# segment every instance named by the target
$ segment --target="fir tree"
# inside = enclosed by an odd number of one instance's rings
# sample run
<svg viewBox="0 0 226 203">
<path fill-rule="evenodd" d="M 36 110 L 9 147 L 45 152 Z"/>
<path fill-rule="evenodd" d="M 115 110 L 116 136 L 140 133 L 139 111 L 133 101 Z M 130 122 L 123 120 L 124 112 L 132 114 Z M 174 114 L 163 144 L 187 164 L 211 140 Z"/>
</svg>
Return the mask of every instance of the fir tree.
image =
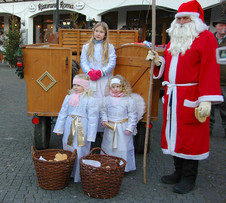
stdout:
<svg viewBox="0 0 226 203">
<path fill-rule="evenodd" d="M 14 16 L 11 17 L 11 22 L 9 26 L 9 30 L 5 32 L 4 31 L 3 46 L 5 51 L 4 52 L 4 57 L 9 64 L 13 67 L 16 65 L 16 53 L 19 48 L 20 50 L 20 45 L 22 42 L 21 34 L 19 28 L 19 23 L 16 17 Z"/>
</svg>

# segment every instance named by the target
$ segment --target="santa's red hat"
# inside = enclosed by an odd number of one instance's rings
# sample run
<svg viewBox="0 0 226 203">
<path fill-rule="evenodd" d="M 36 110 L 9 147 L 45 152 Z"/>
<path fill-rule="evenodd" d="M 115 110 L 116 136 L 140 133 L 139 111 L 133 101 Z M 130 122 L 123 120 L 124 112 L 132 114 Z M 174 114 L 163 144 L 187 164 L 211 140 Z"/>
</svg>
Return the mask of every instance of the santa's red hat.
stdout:
<svg viewBox="0 0 226 203">
<path fill-rule="evenodd" d="M 201 6 L 198 2 L 199 1 L 193 0 L 182 4 L 181 5 L 178 10 L 177 14 L 175 15 L 176 19 L 178 17 L 190 16 L 199 17 L 204 23 L 204 12 Z"/>
</svg>

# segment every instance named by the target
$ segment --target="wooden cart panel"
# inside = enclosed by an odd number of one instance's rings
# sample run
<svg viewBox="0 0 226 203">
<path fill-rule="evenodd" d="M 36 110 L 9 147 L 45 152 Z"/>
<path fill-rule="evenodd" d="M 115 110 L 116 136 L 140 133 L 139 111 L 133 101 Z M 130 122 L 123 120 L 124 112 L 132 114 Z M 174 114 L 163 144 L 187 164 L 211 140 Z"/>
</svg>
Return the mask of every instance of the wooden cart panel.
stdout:
<svg viewBox="0 0 226 203">
<path fill-rule="evenodd" d="M 93 30 L 91 29 L 59 29 L 59 44 L 50 44 L 51 47 L 62 47 L 71 48 L 73 57 L 79 64 L 80 62 L 80 56 L 82 49 L 83 45 L 87 43 L 90 38 L 91 38 Z M 138 30 L 109 30 L 109 39 L 110 43 L 114 45 L 115 48 L 127 43 L 131 43 L 138 42 Z"/>
<path fill-rule="evenodd" d="M 148 95 L 150 80 L 150 70 L 151 62 L 145 60 L 146 57 L 148 52 L 149 48 L 142 45 L 136 44 L 130 44 L 128 45 L 124 45 L 116 49 L 117 60 L 116 67 L 114 70 L 114 75 L 119 74 L 123 76 L 129 81 L 131 86 L 132 86 L 133 92 L 140 94 L 144 99 L 146 104 L 146 111 L 147 113 Z M 160 80 L 153 80 L 152 93 L 151 117 L 152 120 L 157 120 L 158 116 L 158 111 L 159 95 L 161 83 Z M 143 121 L 146 122 L 147 114 L 146 112 L 143 118 Z"/>
<path fill-rule="evenodd" d="M 24 78 L 27 84 L 27 107 L 28 115 L 33 115 L 36 113 L 40 116 L 57 116 L 60 110 L 63 101 L 68 91 L 71 87 L 71 74 L 72 60 L 71 58 L 72 54 L 71 49 L 61 48 L 37 47 L 27 47 L 23 49 L 24 55 Z"/>
</svg>

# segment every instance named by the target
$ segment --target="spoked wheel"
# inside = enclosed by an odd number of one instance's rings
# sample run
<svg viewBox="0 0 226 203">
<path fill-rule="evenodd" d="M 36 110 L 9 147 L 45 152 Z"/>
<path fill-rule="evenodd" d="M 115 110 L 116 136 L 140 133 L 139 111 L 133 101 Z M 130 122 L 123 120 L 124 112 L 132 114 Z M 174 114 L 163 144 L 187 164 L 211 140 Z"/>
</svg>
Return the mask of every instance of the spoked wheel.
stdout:
<svg viewBox="0 0 226 203">
<path fill-rule="evenodd" d="M 33 124 L 32 132 L 32 136 L 33 144 L 36 148 L 37 149 L 47 149 L 49 147 L 51 132 L 51 117 L 38 117 L 39 119 L 39 123 L 37 124 Z"/>
<path fill-rule="evenodd" d="M 135 137 L 134 138 L 134 143 L 135 151 L 136 153 L 140 153 L 143 154 L 144 152 L 145 141 L 146 127 L 145 128 L 146 123 L 144 122 L 139 122 L 137 125 L 137 133 Z M 150 137 L 151 133 L 151 129 L 149 130 L 149 134 L 148 145 L 147 152 L 149 152 L 150 146 L 150 141 L 151 143 Z"/>
</svg>

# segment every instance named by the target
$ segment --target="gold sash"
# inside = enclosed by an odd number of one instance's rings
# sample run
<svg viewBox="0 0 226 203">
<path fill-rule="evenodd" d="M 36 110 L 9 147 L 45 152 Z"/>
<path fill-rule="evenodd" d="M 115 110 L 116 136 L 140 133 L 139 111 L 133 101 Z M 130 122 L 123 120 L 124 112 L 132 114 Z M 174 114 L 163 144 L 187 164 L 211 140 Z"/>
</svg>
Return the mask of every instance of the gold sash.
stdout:
<svg viewBox="0 0 226 203">
<path fill-rule="evenodd" d="M 114 133 L 113 138 L 113 142 L 112 147 L 113 149 L 117 148 L 117 137 L 116 133 L 117 123 L 123 124 L 122 123 L 128 122 L 128 118 L 127 118 L 125 119 L 124 119 L 120 121 L 115 122 L 113 121 L 108 121 L 109 123 L 113 123 L 114 124 L 113 131 Z M 112 129 L 111 127 L 110 129 Z"/>
<path fill-rule="evenodd" d="M 72 145 L 75 132 L 77 130 L 77 145 L 80 146 L 85 146 L 84 135 L 82 124 L 80 118 L 82 117 L 78 116 L 75 116 L 71 115 L 69 116 L 73 118 L 73 119 L 71 123 L 70 132 L 69 136 L 68 137 L 67 144 L 71 146 Z M 77 126 L 77 129 L 76 128 Z"/>
</svg>

